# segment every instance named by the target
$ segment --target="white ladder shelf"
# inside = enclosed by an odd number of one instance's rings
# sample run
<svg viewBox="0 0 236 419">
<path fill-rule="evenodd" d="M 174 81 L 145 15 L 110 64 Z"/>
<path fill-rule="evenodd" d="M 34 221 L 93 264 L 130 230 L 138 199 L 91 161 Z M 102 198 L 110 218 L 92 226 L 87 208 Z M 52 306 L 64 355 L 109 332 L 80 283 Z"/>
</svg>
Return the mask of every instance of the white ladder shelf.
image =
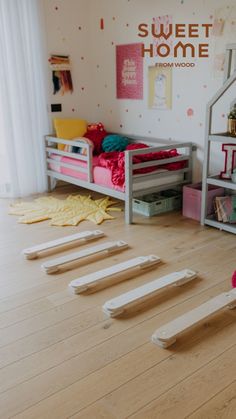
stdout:
<svg viewBox="0 0 236 419">
<path fill-rule="evenodd" d="M 217 313 L 226 307 L 232 309 L 236 307 L 236 288 L 228 292 L 223 293 L 211 299 L 205 303 L 177 318 L 158 329 L 155 332 L 152 336 L 152 342 L 164 348 L 168 348 L 170 346 L 175 343 L 180 334 L 187 331 L 201 322 L 208 319 L 212 315 Z"/>
<path fill-rule="evenodd" d="M 135 258 L 129 260 L 102 270 L 95 272 L 71 281 L 69 285 L 77 295 L 87 291 L 92 288 L 99 284 L 104 283 L 105 286 L 110 282 L 108 280 L 112 279 L 114 275 L 121 274 L 127 272 L 132 272 L 136 268 L 145 269 L 160 263 L 161 259 L 157 256 L 154 255 L 142 256 Z M 121 281 L 123 279 L 117 278 L 116 283 Z"/>
<path fill-rule="evenodd" d="M 123 313 L 132 306 L 140 304 L 147 300 L 152 298 L 160 291 L 164 290 L 170 286 L 174 285 L 179 286 L 183 285 L 197 277 L 197 274 L 189 269 L 184 270 L 179 272 L 175 272 L 155 280 L 121 295 L 115 298 L 108 301 L 103 305 L 103 312 L 111 317 L 115 317 Z"/>
</svg>

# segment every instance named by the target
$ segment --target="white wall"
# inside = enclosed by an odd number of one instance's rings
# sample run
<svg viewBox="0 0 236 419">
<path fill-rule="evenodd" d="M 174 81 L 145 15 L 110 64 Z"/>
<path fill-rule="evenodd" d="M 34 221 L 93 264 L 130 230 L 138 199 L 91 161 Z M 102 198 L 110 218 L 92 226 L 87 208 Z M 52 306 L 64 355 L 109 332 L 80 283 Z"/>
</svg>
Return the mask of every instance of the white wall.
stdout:
<svg viewBox="0 0 236 419">
<path fill-rule="evenodd" d="M 174 23 L 206 23 L 213 22 L 214 16 L 218 16 L 220 8 L 227 15 L 227 10 L 231 11 L 231 16 L 227 16 L 228 20 L 236 18 L 229 7 L 235 4 L 235 0 L 118 0 L 44 0 L 47 29 L 48 53 L 69 54 L 72 62 L 72 75 L 75 92 L 71 95 L 53 96 L 51 91 L 49 99 L 50 103 L 63 103 L 63 112 L 57 115 L 70 117 L 77 116 L 84 118 L 91 122 L 102 121 L 108 129 L 113 131 L 183 141 L 192 141 L 198 144 L 198 151 L 194 169 L 195 179 L 199 179 L 201 175 L 201 162 L 203 157 L 204 141 L 205 111 L 206 104 L 223 82 L 223 74 L 216 78 L 213 69 L 213 65 L 215 44 L 218 40 L 214 37 L 210 37 L 210 59 L 195 59 L 196 67 L 189 69 L 173 69 L 173 101 L 172 110 L 148 110 L 148 93 L 147 74 L 149 65 L 153 65 L 157 62 L 156 58 L 144 58 L 144 100 L 116 100 L 116 91 L 115 45 L 144 41 L 138 37 L 138 24 L 142 22 L 151 23 L 153 18 L 161 15 L 172 14 Z M 233 90 L 230 98 L 217 107 L 215 114 L 216 130 L 226 131 L 227 115 L 230 101 L 233 97 Z M 214 171 L 220 169 L 222 164 L 222 155 L 217 148 L 214 157 L 215 164 Z M 223 46 L 229 41 L 236 42 L 236 34 L 233 30 L 228 33 L 227 38 L 219 40 Z M 194 116 L 187 116 L 187 108 L 193 108 Z M 100 18 L 104 18 L 104 30 L 100 29 Z M 145 44 L 153 41 L 145 38 Z"/>
</svg>

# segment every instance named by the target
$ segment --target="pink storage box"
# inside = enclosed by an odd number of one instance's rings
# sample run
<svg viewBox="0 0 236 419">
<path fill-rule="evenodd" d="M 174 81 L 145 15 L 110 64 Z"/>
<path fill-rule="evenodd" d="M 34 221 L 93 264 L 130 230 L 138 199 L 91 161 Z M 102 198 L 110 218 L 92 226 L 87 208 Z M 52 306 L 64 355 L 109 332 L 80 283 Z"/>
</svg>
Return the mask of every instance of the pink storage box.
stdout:
<svg viewBox="0 0 236 419">
<path fill-rule="evenodd" d="M 201 182 L 200 183 L 188 185 L 183 187 L 183 208 L 182 212 L 183 216 L 194 219 L 200 221 L 201 215 L 201 208 L 202 186 Z M 216 196 L 224 196 L 224 189 L 216 186 L 210 185 L 208 186 L 207 209 L 207 215 L 214 213 L 213 200 Z"/>
</svg>

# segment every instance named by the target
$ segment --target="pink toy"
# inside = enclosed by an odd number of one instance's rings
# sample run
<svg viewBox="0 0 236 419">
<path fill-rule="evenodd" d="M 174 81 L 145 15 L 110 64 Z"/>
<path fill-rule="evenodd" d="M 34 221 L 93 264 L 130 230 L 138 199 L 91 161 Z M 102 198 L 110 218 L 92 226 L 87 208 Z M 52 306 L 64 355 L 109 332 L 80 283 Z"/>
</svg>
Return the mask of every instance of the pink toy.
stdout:
<svg viewBox="0 0 236 419">
<path fill-rule="evenodd" d="M 232 287 L 235 288 L 236 288 L 236 272 L 235 270 L 232 276 Z"/>
</svg>

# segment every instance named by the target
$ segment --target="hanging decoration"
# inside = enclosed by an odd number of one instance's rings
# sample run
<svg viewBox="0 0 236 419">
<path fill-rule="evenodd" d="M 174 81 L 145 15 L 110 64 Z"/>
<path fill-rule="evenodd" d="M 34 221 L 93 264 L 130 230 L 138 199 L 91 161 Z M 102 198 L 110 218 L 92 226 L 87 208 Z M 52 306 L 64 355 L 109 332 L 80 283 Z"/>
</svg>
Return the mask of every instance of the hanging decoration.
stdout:
<svg viewBox="0 0 236 419">
<path fill-rule="evenodd" d="M 69 92 L 72 93 L 73 91 L 73 85 L 72 81 L 71 72 L 70 60 L 69 56 L 53 55 L 49 58 L 50 67 L 52 70 L 53 92 L 54 95 L 58 93 L 62 95 Z"/>
</svg>

